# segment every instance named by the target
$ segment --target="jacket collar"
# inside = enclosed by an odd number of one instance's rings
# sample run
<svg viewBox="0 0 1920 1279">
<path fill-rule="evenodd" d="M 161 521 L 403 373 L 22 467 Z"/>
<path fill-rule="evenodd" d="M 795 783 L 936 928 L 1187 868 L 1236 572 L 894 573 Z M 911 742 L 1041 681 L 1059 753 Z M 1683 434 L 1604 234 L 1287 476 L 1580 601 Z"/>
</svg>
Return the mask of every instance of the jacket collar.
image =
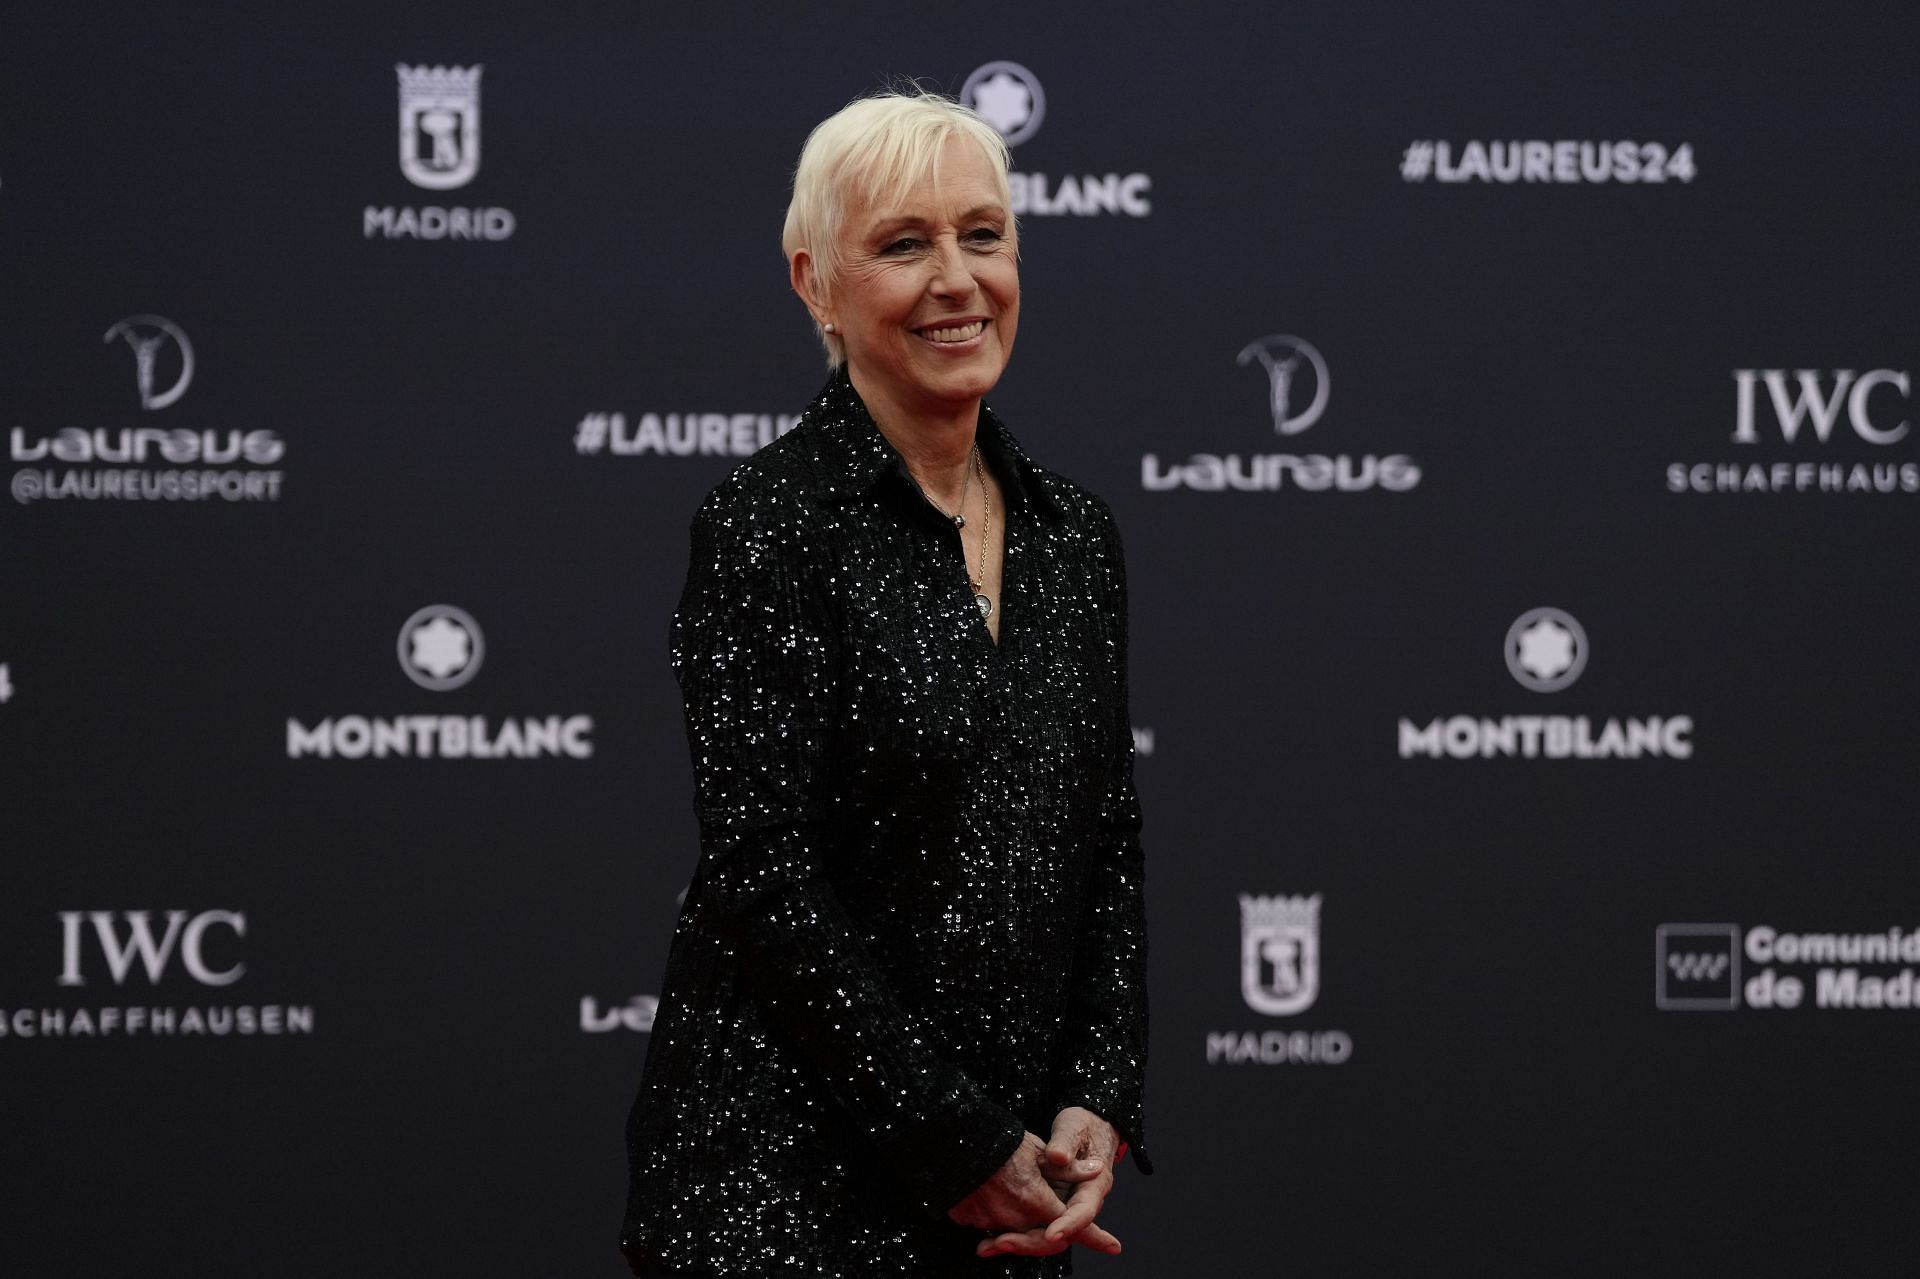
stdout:
<svg viewBox="0 0 1920 1279">
<path fill-rule="evenodd" d="M 844 365 L 836 370 L 803 416 L 811 428 L 819 496 L 828 501 L 844 501 L 868 491 L 889 473 L 911 488 L 913 481 L 902 456 L 880 431 L 851 382 Z M 984 457 L 1001 481 L 1009 500 L 1051 519 L 1060 519 L 1063 514 L 1036 465 L 990 407 L 982 403 L 976 439 Z"/>
</svg>

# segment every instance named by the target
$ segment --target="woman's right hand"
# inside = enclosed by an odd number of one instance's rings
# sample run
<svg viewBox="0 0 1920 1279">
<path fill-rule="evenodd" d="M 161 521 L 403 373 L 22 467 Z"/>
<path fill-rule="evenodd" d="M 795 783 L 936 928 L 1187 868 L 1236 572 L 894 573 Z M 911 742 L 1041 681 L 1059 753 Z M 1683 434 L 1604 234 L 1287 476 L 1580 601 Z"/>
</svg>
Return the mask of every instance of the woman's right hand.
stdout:
<svg viewBox="0 0 1920 1279">
<path fill-rule="evenodd" d="M 1075 1242 L 1107 1252 L 1118 1252 L 1119 1242 L 1093 1221 L 1071 1236 L 1040 1244 L 1043 1229 L 1066 1211 L 1066 1205 L 1047 1178 L 1044 1158 L 1048 1143 L 1029 1131 L 1015 1152 L 989 1180 L 947 1211 L 953 1221 L 1000 1236 L 1010 1233 L 1026 1234 L 1028 1246 L 1018 1250 L 1029 1255 L 1044 1255 L 1064 1250 Z"/>
</svg>

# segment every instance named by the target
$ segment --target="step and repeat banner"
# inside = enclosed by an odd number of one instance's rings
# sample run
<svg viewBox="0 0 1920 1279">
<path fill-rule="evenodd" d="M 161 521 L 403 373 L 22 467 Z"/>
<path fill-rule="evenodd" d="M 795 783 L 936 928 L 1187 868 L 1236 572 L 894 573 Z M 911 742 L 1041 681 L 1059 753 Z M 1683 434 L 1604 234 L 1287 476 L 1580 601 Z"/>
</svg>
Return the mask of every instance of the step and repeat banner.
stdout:
<svg viewBox="0 0 1920 1279">
<path fill-rule="evenodd" d="M 1896 8 L 1262 5 L 975 7 L 941 16 L 874 5 L 715 7 L 700 17 L 605 2 L 509 16 L 444 5 L 295 14 L 125 5 L 17 14 L 0 53 L 0 412 L 9 496 L 0 502 L 0 1130 L 6 1145 L 0 1260 L 7 1275 L 617 1275 L 623 1133 L 698 832 L 666 637 L 696 505 L 741 460 L 791 428 L 824 372 L 777 247 L 789 172 L 808 129 L 851 97 L 907 75 L 963 98 L 1012 143 L 1026 300 L 1019 348 L 994 401 L 1033 455 L 1111 501 L 1130 551 L 1136 768 L 1147 818 L 1154 1021 L 1148 1103 L 1157 1177 L 1123 1168 L 1106 1216 L 1128 1251 L 1078 1268 L 1117 1275 L 1898 1274 L 1911 1264 L 1920 1014 L 1919 425 L 1917 20 Z"/>
</svg>

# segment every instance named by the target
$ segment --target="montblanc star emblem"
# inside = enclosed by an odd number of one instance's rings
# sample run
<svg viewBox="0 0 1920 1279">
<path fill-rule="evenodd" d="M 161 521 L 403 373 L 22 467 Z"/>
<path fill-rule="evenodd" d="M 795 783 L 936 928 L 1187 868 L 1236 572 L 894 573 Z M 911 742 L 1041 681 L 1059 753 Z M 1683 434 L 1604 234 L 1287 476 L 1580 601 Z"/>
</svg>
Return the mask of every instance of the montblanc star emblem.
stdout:
<svg viewBox="0 0 1920 1279">
<path fill-rule="evenodd" d="M 1583 628 L 1571 615 L 1559 609 L 1542 607 L 1529 610 L 1513 623 L 1508 632 L 1505 647 L 1507 666 L 1516 680 L 1536 692 L 1554 692 L 1571 685 L 1583 671 L 1589 655 L 1589 645 Z"/>
</svg>

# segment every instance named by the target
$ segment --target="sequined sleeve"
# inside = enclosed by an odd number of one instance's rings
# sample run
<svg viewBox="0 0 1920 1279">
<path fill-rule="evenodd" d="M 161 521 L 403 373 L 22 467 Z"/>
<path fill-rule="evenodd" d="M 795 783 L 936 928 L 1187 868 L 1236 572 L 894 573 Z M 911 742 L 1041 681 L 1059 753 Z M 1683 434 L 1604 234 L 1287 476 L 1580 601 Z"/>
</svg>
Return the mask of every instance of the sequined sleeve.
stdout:
<svg viewBox="0 0 1920 1279">
<path fill-rule="evenodd" d="M 1117 691 L 1107 699 L 1109 749 L 1097 844 L 1075 955 L 1068 1005 L 1064 1055 L 1056 1108 L 1079 1105 L 1108 1120 L 1128 1144 L 1137 1167 L 1152 1173 L 1143 1134 L 1144 1070 L 1147 1057 L 1148 1001 L 1146 984 L 1147 928 L 1144 899 L 1144 855 L 1140 841 L 1141 815 L 1133 780 L 1134 749 L 1127 695 L 1128 652 L 1126 579 L 1123 546 L 1110 512 L 1101 505 L 1099 605 L 1105 616 L 1108 687 Z"/>
<path fill-rule="evenodd" d="M 798 499 L 723 484 L 695 517 L 690 571 L 672 630 L 673 663 L 684 697 L 703 846 L 694 890 L 735 953 L 768 1020 L 788 1035 L 872 1143 L 876 1154 L 930 1213 L 943 1212 L 987 1180 L 1016 1150 L 1026 1125 L 930 1048 L 896 1001 L 824 871 L 835 760 L 830 757 L 840 643 L 817 565 L 808 564 L 807 509 Z"/>
</svg>

